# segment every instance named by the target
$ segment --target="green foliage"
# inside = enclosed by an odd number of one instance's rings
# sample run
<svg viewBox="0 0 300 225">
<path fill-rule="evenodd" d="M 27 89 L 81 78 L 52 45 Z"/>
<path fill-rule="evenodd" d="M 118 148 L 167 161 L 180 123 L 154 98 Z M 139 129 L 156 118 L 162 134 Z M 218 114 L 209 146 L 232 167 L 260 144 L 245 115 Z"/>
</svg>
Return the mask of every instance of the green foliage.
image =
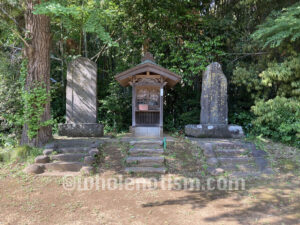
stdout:
<svg viewBox="0 0 300 225">
<path fill-rule="evenodd" d="M 261 82 L 261 78 L 258 75 L 260 71 L 258 69 L 257 65 L 247 65 L 248 68 L 237 66 L 233 71 L 233 75 L 231 78 L 231 84 L 235 86 L 235 88 L 241 89 L 248 94 L 248 98 L 250 97 L 254 100 L 262 96 L 265 90 L 264 87 Z"/>
<path fill-rule="evenodd" d="M 54 120 L 40 121 L 42 120 L 42 116 L 44 113 L 45 108 L 45 104 L 49 101 L 50 97 L 50 95 L 47 91 L 42 82 L 35 82 L 29 91 L 24 91 L 22 94 L 23 101 L 24 107 L 24 123 L 27 124 L 28 128 L 28 136 L 31 140 L 32 139 L 38 134 L 38 131 L 41 127 L 46 126 L 52 125 L 53 121 Z"/>
<path fill-rule="evenodd" d="M 252 121 L 254 118 L 254 117 L 253 113 L 245 110 L 236 109 L 234 112 L 229 114 L 229 123 L 232 124 L 237 124 L 242 126 L 245 133 L 248 134 L 250 133 L 253 127 Z"/>
<path fill-rule="evenodd" d="M 277 97 L 267 101 L 260 101 L 255 104 L 252 108 L 253 113 L 257 116 L 253 122 L 254 128 L 254 132 L 258 134 L 263 134 L 264 136 L 273 138 L 274 140 L 281 141 L 287 143 L 291 143 L 300 146 L 299 137 L 300 139 L 300 102 L 296 100 L 284 98 L 285 97 Z"/>
<path fill-rule="evenodd" d="M 80 12 L 78 8 L 75 5 L 65 6 L 61 3 L 57 1 L 49 1 L 36 5 L 33 14 L 54 15 L 57 16 L 69 16 L 78 17 L 80 16 Z"/>
<path fill-rule="evenodd" d="M 300 100 L 300 56 L 296 57 L 288 58 L 282 63 L 271 62 L 268 64 L 268 68 L 259 74 L 262 80 L 261 81 L 264 86 L 269 87 L 275 86 L 276 90 L 276 96 L 293 97 L 298 97 Z"/>
<path fill-rule="evenodd" d="M 203 74 L 199 71 L 204 71 L 206 67 L 218 57 L 222 56 L 224 53 L 221 48 L 223 44 L 221 35 L 213 38 L 208 37 L 201 39 L 193 37 L 195 34 L 191 34 L 186 36 L 186 40 L 180 45 L 178 45 L 171 50 L 171 53 L 168 58 L 165 59 L 161 62 L 168 64 L 168 68 L 174 72 L 181 75 L 183 82 L 187 85 L 192 86 L 195 80 L 195 77 L 201 78 Z M 175 39 L 172 43 L 174 44 Z M 163 55 L 159 56 L 162 57 Z"/>
<path fill-rule="evenodd" d="M 261 41 L 263 48 L 269 47 L 274 48 L 281 46 L 285 40 L 286 41 L 291 42 L 298 41 L 300 36 L 300 2 L 290 7 L 281 9 L 281 12 L 276 12 L 270 15 L 264 23 L 258 26 L 259 29 L 252 35 L 253 39 Z"/>
<path fill-rule="evenodd" d="M 233 71 L 233 75 L 231 78 L 231 84 L 242 91 L 247 93 L 248 97 L 246 98 L 251 98 L 253 100 L 263 99 L 267 99 L 270 97 L 277 96 L 299 98 L 300 96 L 300 56 L 296 57 L 288 57 L 282 62 L 270 61 L 269 59 L 265 64 L 265 60 L 259 64 L 247 65 L 247 67 L 243 67 L 237 66 Z"/>
<path fill-rule="evenodd" d="M 44 126 L 48 126 L 53 124 L 53 120 L 41 121 L 43 113 L 44 115 L 45 105 L 50 99 L 50 95 L 47 91 L 44 83 L 40 82 L 33 82 L 30 88 L 25 89 L 25 85 L 27 73 L 27 60 L 23 60 L 20 72 L 20 82 L 22 86 L 22 90 L 21 94 L 22 100 L 22 115 L 19 115 L 15 122 L 21 125 L 26 124 L 28 128 L 27 134 L 29 139 L 33 139 L 37 135 L 40 128 Z"/>
<path fill-rule="evenodd" d="M 51 95 L 51 116 L 53 119 L 53 124 L 52 131 L 53 133 L 57 133 L 58 131 L 58 124 L 60 123 L 64 123 L 65 121 L 65 108 L 66 102 L 64 97 L 65 91 L 65 87 L 63 86 L 61 82 L 53 82 L 51 85 L 51 91 L 50 89 Z"/>
<path fill-rule="evenodd" d="M 10 149 L 16 146 L 17 146 L 18 143 L 16 138 L 14 134 L 12 133 L 13 134 L 0 133 L 0 149 L 1 147 L 5 148 L 9 148 Z"/>
<path fill-rule="evenodd" d="M 22 112 L 21 96 L 21 85 L 19 81 L 18 69 L 19 67 L 19 58 L 14 61 L 9 61 L 6 55 L 0 52 L 0 59 L 1 63 L 0 66 L 0 133 L 10 133 L 14 134 L 18 136 L 21 131 L 21 126 L 17 123 L 18 117 Z"/>
<path fill-rule="evenodd" d="M 52 0 L 40 4 L 35 7 L 34 14 L 39 14 L 48 15 L 55 18 L 60 20 L 64 27 L 71 32 L 73 32 L 75 27 L 79 27 L 79 32 L 82 32 L 84 30 L 87 32 L 96 34 L 102 42 L 111 46 L 117 45 L 112 40 L 108 32 L 106 32 L 104 26 L 104 22 L 108 22 L 108 18 L 110 18 L 110 14 L 114 13 L 114 11 L 106 10 L 103 7 L 107 4 L 103 4 L 99 1 L 91 1 L 87 0 L 79 2 L 71 2 L 65 1 Z"/>
<path fill-rule="evenodd" d="M 242 125 L 248 134 L 254 127 L 252 121 L 260 121 L 255 123 L 255 132 L 275 138 L 285 130 L 293 138 L 289 141 L 284 138 L 287 143 L 295 142 L 293 132 L 295 121 L 280 123 L 275 131 L 275 121 L 263 122 L 262 106 L 258 103 L 254 106 L 255 114 L 249 110 L 258 101 L 271 105 L 277 103 L 281 109 L 280 116 L 286 118 L 285 114 L 290 115 L 291 108 L 281 105 L 275 96 L 285 97 L 289 103 L 298 101 L 300 89 L 299 78 L 300 71 L 299 44 L 299 3 L 295 0 L 272 0 L 214 1 L 213 5 L 210 0 L 198 1 L 164 0 L 151 1 L 137 0 L 105 0 L 101 1 L 87 0 L 80 1 L 74 0 L 49 0 L 35 6 L 34 14 L 45 14 L 51 18 L 52 37 L 51 66 L 51 108 L 52 115 L 56 122 L 53 126 L 55 131 L 59 122 L 64 122 L 65 108 L 65 94 L 67 65 L 70 60 L 79 55 L 86 55 L 96 61 L 98 68 L 98 79 L 99 119 L 105 126 L 105 132 L 116 132 L 127 131 L 131 123 L 131 88 L 123 88 L 113 80 L 113 76 L 140 63 L 142 45 L 148 43 L 149 50 L 154 56 L 157 63 L 182 76 L 182 82 L 170 90 L 166 90 L 164 109 L 164 129 L 181 134 L 185 124 L 199 124 L 201 83 L 203 71 L 208 64 L 214 61 L 220 62 L 229 82 L 229 122 Z M 26 74 L 26 66 L 25 61 L 20 72 L 20 50 L 23 46 L 15 30 L 24 36 L 23 26 L 24 5 L 11 1 L 5 1 L 1 5 L 18 23 L 0 12 L 0 16 L 3 22 L 0 26 L 1 63 L 0 68 L 0 132 L 6 133 L 0 139 L 1 143 L 9 143 L 10 138 L 15 139 L 15 135 L 9 136 L 8 134 L 20 133 L 21 125 L 26 121 L 30 126 L 30 137 L 34 136 L 41 125 L 38 118 L 43 112 L 37 109 L 45 103 L 45 99 L 50 98 L 43 87 L 37 88 L 37 84 L 27 93 L 23 90 Z"/>
<path fill-rule="evenodd" d="M 115 10 L 111 10 L 107 9 L 107 10 L 99 7 L 90 11 L 90 14 L 85 24 L 84 23 L 84 28 L 86 32 L 95 33 L 100 40 L 105 44 L 106 44 L 110 47 L 114 46 L 117 47 L 118 45 L 117 43 L 113 41 L 109 34 L 105 30 L 105 25 L 111 23 L 112 17 L 111 19 L 113 13 L 116 13 Z"/>
<path fill-rule="evenodd" d="M 183 127 L 187 124 L 195 124 L 199 123 L 199 118 L 200 112 L 199 101 L 195 100 L 193 102 L 192 100 L 185 102 L 188 104 L 184 107 L 174 109 L 180 111 L 180 113 L 176 112 L 176 114 L 165 114 L 164 117 L 164 129 L 168 131 L 176 132 L 179 129 L 183 129 Z M 187 107 L 192 109 L 186 111 L 186 110 L 183 109 Z M 168 105 L 165 106 L 168 108 Z"/>
<path fill-rule="evenodd" d="M 253 33 L 251 38 L 260 45 L 250 47 L 253 49 L 262 46 L 263 50 L 269 47 L 268 52 L 259 52 L 259 57 L 255 58 L 253 57 L 238 63 L 238 65 L 233 71 L 233 75 L 230 80 L 234 86 L 236 96 L 238 96 L 238 104 L 244 107 L 247 100 L 251 103 L 244 109 L 249 110 L 249 106 L 256 102 L 252 109 L 254 117 L 250 123 L 254 127 L 248 131 L 257 135 L 262 135 L 287 143 L 299 146 L 299 117 L 300 69 L 300 59 L 297 51 L 299 43 L 299 26 L 300 4 L 296 4 L 271 13 L 266 20 L 258 26 L 258 30 Z"/>
<path fill-rule="evenodd" d="M 101 122 L 105 125 L 105 132 L 114 132 L 127 131 L 129 128 L 131 120 L 131 90 L 128 88 L 123 90 L 116 81 L 111 81 L 113 82 L 109 83 L 108 92 L 106 98 L 101 100 L 100 101 L 99 109 L 100 115 L 99 117 Z"/>
</svg>

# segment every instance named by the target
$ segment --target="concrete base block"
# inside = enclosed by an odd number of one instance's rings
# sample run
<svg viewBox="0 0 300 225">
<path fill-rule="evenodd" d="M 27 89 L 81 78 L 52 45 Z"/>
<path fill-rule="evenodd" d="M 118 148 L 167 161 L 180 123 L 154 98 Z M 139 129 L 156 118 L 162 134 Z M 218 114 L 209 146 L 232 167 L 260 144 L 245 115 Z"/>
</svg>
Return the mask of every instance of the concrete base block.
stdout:
<svg viewBox="0 0 300 225">
<path fill-rule="evenodd" d="M 163 137 L 163 128 L 161 127 L 132 127 L 132 133 L 134 137 L 154 138 L 158 138 Z"/>
<path fill-rule="evenodd" d="M 69 123 L 71 124 L 59 124 L 58 127 L 58 132 L 60 136 L 79 137 L 99 137 L 103 136 L 103 130 L 104 126 L 102 124 L 94 123 L 79 123 L 73 124 Z"/>
<path fill-rule="evenodd" d="M 188 136 L 200 138 L 240 138 L 244 137 L 244 135 L 242 127 L 237 125 L 216 124 L 201 124 L 197 125 L 195 124 L 185 125 L 185 132 L 186 136 Z"/>
</svg>

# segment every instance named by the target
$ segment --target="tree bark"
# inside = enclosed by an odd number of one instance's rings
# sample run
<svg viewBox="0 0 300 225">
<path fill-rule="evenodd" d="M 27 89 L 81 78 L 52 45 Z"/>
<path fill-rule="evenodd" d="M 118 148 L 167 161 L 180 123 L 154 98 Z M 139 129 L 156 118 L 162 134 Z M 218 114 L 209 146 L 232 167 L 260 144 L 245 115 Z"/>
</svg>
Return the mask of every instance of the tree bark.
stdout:
<svg viewBox="0 0 300 225">
<path fill-rule="evenodd" d="M 50 93 L 50 49 L 51 43 L 50 20 L 48 16 L 42 15 L 34 15 L 33 13 L 34 5 L 41 3 L 36 0 L 26 0 L 26 6 L 27 8 L 25 14 L 26 37 L 29 39 L 28 43 L 29 45 L 25 47 L 25 57 L 28 59 L 27 74 L 25 86 L 25 91 L 29 92 L 33 88 L 36 83 L 41 84 L 46 88 L 47 93 Z M 23 129 L 21 141 L 20 145 L 27 145 L 39 147 L 48 142 L 52 137 L 52 126 L 47 126 L 41 127 L 38 131 L 37 136 L 31 140 L 29 139 L 28 134 L 28 128 L 27 124 L 24 124 Z M 44 112 L 41 118 L 41 122 L 46 121 L 51 119 L 50 108 L 50 100 L 49 98 L 44 106 Z"/>
</svg>

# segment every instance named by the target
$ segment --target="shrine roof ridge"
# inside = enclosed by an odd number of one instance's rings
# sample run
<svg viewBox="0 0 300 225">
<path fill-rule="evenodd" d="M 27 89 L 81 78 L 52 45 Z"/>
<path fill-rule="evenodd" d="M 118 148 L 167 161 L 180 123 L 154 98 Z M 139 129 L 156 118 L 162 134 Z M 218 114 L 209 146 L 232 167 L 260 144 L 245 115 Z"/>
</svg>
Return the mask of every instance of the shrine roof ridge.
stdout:
<svg viewBox="0 0 300 225">
<path fill-rule="evenodd" d="M 132 76 L 140 74 L 147 72 L 156 74 L 160 75 L 165 78 L 167 82 L 169 87 L 172 87 L 176 85 L 181 79 L 181 77 L 173 72 L 157 64 L 154 61 L 147 59 L 141 63 L 131 68 L 116 75 L 115 78 L 122 86 L 128 86 Z"/>
</svg>

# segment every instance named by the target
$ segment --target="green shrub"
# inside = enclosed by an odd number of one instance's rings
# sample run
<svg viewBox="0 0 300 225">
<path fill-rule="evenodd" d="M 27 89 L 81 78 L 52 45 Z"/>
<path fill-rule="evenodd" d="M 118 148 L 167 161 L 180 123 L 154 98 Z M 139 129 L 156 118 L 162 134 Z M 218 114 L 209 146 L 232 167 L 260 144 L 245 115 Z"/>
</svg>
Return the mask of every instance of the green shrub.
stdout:
<svg viewBox="0 0 300 225">
<path fill-rule="evenodd" d="M 0 147 L 9 148 L 14 148 L 12 147 L 17 146 L 18 142 L 17 137 L 13 134 L 8 135 L 4 133 L 0 133 Z"/>
<path fill-rule="evenodd" d="M 252 108 L 253 113 L 257 116 L 253 121 L 254 129 L 253 131 L 257 134 L 262 134 L 275 140 L 280 141 L 298 146 L 300 146 L 300 105 L 299 101 L 282 97 L 277 97 L 266 102 L 262 101 L 257 102 Z"/>
<path fill-rule="evenodd" d="M 250 112 L 245 110 L 237 110 L 233 113 L 230 113 L 229 116 L 229 123 L 231 124 L 235 124 L 240 125 L 242 126 L 244 131 L 246 134 L 250 133 L 253 126 L 252 121 L 254 117 L 253 113 Z"/>
</svg>

